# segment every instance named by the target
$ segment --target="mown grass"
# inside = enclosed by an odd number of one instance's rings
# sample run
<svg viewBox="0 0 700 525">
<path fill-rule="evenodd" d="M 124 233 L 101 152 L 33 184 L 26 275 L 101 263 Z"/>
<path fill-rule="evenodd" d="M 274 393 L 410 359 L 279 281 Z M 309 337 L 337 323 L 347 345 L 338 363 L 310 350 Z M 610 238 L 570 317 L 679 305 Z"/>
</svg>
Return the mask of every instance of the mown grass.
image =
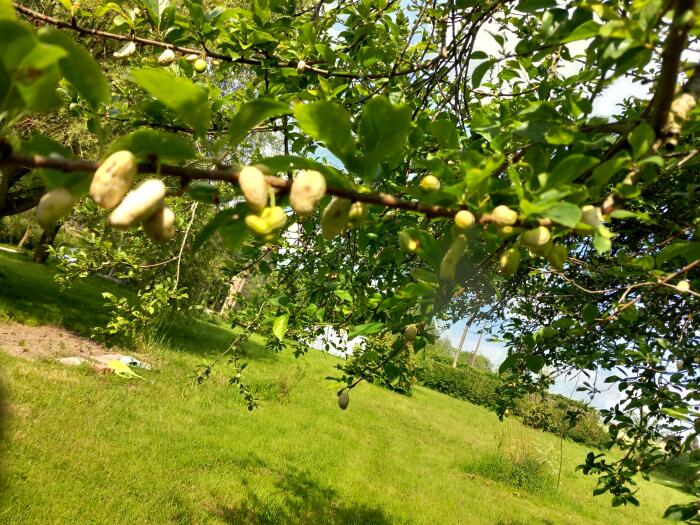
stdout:
<svg viewBox="0 0 700 525">
<path fill-rule="evenodd" d="M 230 369 L 222 365 L 207 383 L 196 387 L 189 378 L 197 365 L 205 363 L 229 344 L 234 334 L 228 329 L 193 319 L 177 322 L 161 345 L 149 345 L 148 356 L 157 369 L 144 373 L 147 381 L 128 381 L 112 376 L 100 376 L 85 368 L 66 368 L 49 361 L 27 361 L 0 353 L 0 376 L 7 390 L 9 416 L 2 449 L 3 474 L 0 490 L 0 523 L 347 523 L 370 524 L 408 523 L 473 524 L 640 524 L 663 523 L 660 517 L 666 505 L 685 498 L 667 487 L 640 481 L 641 508 L 610 509 L 609 497 L 591 497 L 594 480 L 573 471 L 587 449 L 565 441 L 562 481 L 559 491 L 529 491 L 469 470 L 478 460 L 496 455 L 505 433 L 515 435 L 557 464 L 559 447 L 557 437 L 524 427 L 516 421 L 499 422 L 495 415 L 485 409 L 418 387 L 411 399 L 365 384 L 353 391 L 347 412 L 336 408 L 335 389 L 324 377 L 332 373 L 337 359 L 313 350 L 299 360 L 287 354 L 268 354 L 261 339 L 254 336 L 245 347 L 250 364 L 246 377 L 260 400 L 260 409 L 250 414 L 235 389 L 226 383 Z M 0 253 L 0 314 L 32 324 L 58 324 L 83 333 L 106 316 L 98 292 L 115 286 L 101 280 L 86 280 L 62 294 L 52 280 L 52 269 L 35 266 L 21 257 Z"/>
</svg>

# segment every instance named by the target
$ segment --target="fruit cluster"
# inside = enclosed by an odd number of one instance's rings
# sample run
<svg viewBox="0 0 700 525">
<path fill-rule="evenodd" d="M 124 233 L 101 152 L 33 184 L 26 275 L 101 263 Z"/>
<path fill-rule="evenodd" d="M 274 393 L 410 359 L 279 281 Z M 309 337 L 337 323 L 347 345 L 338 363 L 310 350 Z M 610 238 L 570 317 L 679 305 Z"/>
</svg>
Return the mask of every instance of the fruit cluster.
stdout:
<svg viewBox="0 0 700 525">
<path fill-rule="evenodd" d="M 174 212 L 164 204 L 166 189 L 164 183 L 158 179 L 147 179 L 131 191 L 132 184 L 138 168 L 135 156 L 130 151 L 118 151 L 109 156 L 98 168 L 93 177 L 89 192 L 91 198 L 100 207 L 113 210 L 110 216 L 110 223 L 115 227 L 124 229 L 141 224 L 149 238 L 156 242 L 166 242 L 173 239 L 175 235 L 174 223 L 175 219 Z M 58 220 L 70 212 L 77 199 L 66 188 L 55 188 L 46 193 L 41 199 L 37 209 L 37 221 L 45 229 L 55 225 Z"/>
</svg>

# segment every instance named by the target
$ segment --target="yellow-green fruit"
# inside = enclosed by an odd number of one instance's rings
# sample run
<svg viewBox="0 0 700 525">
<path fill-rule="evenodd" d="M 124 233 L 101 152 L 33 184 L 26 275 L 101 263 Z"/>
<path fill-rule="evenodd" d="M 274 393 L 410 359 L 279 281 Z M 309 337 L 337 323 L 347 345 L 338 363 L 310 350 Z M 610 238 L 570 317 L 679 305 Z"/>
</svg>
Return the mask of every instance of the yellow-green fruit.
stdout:
<svg viewBox="0 0 700 525">
<path fill-rule="evenodd" d="M 504 205 L 498 205 L 491 213 L 491 222 L 497 226 L 510 226 L 514 225 L 517 221 L 518 215 L 515 211 Z"/>
<path fill-rule="evenodd" d="M 259 168 L 248 166 L 242 169 L 239 174 L 239 185 L 251 209 L 255 211 L 260 211 L 266 207 L 268 198 L 268 184 L 264 174 Z"/>
<path fill-rule="evenodd" d="M 467 210 L 461 210 L 456 213 L 454 218 L 456 226 L 460 229 L 465 230 L 472 227 L 475 223 L 475 218 L 473 214 Z"/>
<path fill-rule="evenodd" d="M 158 209 L 148 218 L 143 223 L 143 228 L 148 237 L 155 242 L 164 243 L 172 240 L 175 236 L 175 230 L 174 226 L 175 220 L 175 213 L 167 206 Z"/>
<path fill-rule="evenodd" d="M 601 208 L 590 205 L 582 206 L 582 211 L 581 222 L 590 226 L 597 229 L 600 224 L 602 220 Z"/>
<path fill-rule="evenodd" d="M 541 329 L 541 334 L 543 339 L 549 339 L 557 335 L 557 330 L 549 326 L 546 326 Z"/>
<path fill-rule="evenodd" d="M 440 182 L 438 178 L 432 175 L 427 175 L 422 178 L 420 182 L 420 187 L 425 191 L 430 192 L 434 192 L 440 190 Z"/>
<path fill-rule="evenodd" d="M 460 235 L 455 238 L 447 251 L 441 261 L 439 272 L 439 278 L 443 281 L 449 281 L 454 280 L 456 272 L 457 265 L 467 244 L 466 236 Z"/>
<path fill-rule="evenodd" d="M 402 250 L 406 252 L 413 253 L 417 251 L 420 246 L 420 242 L 416 239 L 412 237 L 409 233 L 405 231 L 401 231 L 399 234 L 399 239 L 400 245 Z"/>
<path fill-rule="evenodd" d="M 517 271 L 520 261 L 521 256 L 520 251 L 516 248 L 509 248 L 502 254 L 499 261 L 500 265 L 501 272 L 507 275 L 513 275 Z"/>
<path fill-rule="evenodd" d="M 296 213 L 301 217 L 305 217 L 312 214 L 319 200 L 325 195 L 326 189 L 326 183 L 325 178 L 320 172 L 312 170 L 306 170 L 300 172 L 294 180 L 291 187 L 289 199 L 290 204 Z"/>
<path fill-rule="evenodd" d="M 164 65 L 168 65 L 173 62 L 175 58 L 175 54 L 172 49 L 166 49 L 159 55 L 158 60 L 157 58 L 159 64 Z"/>
<path fill-rule="evenodd" d="M 272 230 L 276 230 L 282 227 L 286 224 L 287 217 L 285 213 L 284 214 L 284 209 L 278 206 L 273 207 L 267 207 L 261 211 L 261 215 L 262 219 L 266 221 L 269 226 Z"/>
<path fill-rule="evenodd" d="M 119 203 L 129 190 L 132 184 L 133 179 L 137 172 L 137 164 L 135 156 L 129 151 L 123 150 L 114 153 L 102 162 L 94 174 L 89 191 L 90 196 L 97 205 L 103 208 L 110 209 L 114 207 Z"/>
<path fill-rule="evenodd" d="M 500 226 L 502 227 L 497 227 L 497 234 L 503 237 L 508 237 L 516 233 L 516 229 L 512 226 Z"/>
<path fill-rule="evenodd" d="M 549 230 L 543 226 L 538 227 L 524 232 L 521 237 L 521 243 L 532 251 L 532 253 L 539 255 L 546 255 L 552 247 L 550 242 L 551 236 Z"/>
<path fill-rule="evenodd" d="M 362 224 L 365 220 L 368 214 L 368 207 L 362 202 L 353 202 L 349 209 L 348 216 L 348 227 L 356 227 Z"/>
<path fill-rule="evenodd" d="M 110 223 L 117 228 L 127 228 L 148 218 L 159 208 L 163 206 L 163 202 L 166 192 L 165 186 L 161 180 L 157 179 L 148 179 L 142 183 L 135 189 L 129 192 L 117 208 L 114 209 L 110 216 Z"/>
<path fill-rule="evenodd" d="M 407 341 L 411 342 L 415 340 L 416 337 L 418 332 L 417 328 L 415 324 L 410 324 L 405 327 L 404 333 L 404 337 Z"/>
<path fill-rule="evenodd" d="M 193 64 L 193 67 L 196 72 L 201 73 L 205 71 L 207 67 L 207 63 L 204 59 L 200 58 L 196 60 L 195 60 Z"/>
<path fill-rule="evenodd" d="M 273 229 L 269 223 L 264 219 L 260 216 L 254 214 L 250 214 L 245 217 L 245 223 L 254 233 L 258 235 L 265 236 L 271 233 Z"/>
<path fill-rule="evenodd" d="M 72 209 L 76 199 L 67 189 L 58 187 L 51 190 L 42 196 L 37 207 L 36 214 L 38 222 L 45 230 L 55 225 L 58 220 L 69 213 Z"/>
<path fill-rule="evenodd" d="M 690 285 L 689 281 L 685 280 L 679 281 L 676 285 L 677 290 L 684 293 L 690 291 Z"/>
<path fill-rule="evenodd" d="M 352 203 L 347 199 L 334 197 L 322 213 L 321 222 L 322 236 L 329 240 L 342 232 L 345 228 L 347 224 L 349 211 Z"/>
<path fill-rule="evenodd" d="M 347 408 L 349 404 L 349 395 L 347 391 L 343 391 L 338 397 L 338 406 L 343 410 L 347 409 Z"/>
<path fill-rule="evenodd" d="M 568 250 L 565 246 L 561 245 L 557 245 L 552 247 L 546 257 L 548 261 L 552 267 L 558 270 L 562 270 L 565 263 L 568 257 Z"/>
</svg>

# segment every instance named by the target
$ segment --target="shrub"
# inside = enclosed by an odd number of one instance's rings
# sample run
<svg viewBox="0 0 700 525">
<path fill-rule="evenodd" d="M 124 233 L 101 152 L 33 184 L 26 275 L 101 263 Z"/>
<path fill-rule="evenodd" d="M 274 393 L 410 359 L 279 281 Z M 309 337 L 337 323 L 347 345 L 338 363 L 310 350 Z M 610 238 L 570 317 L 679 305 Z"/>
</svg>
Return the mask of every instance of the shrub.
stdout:
<svg viewBox="0 0 700 525">
<path fill-rule="evenodd" d="M 556 482 L 554 474 L 555 470 L 549 459 L 551 451 L 542 450 L 530 442 L 526 433 L 513 430 L 502 432 L 498 439 L 497 453 L 484 455 L 467 462 L 464 467 L 467 472 L 476 474 L 513 487 L 537 494 L 547 494 L 555 492 Z"/>
<path fill-rule="evenodd" d="M 537 395 L 531 394 L 520 399 L 514 410 L 514 415 L 521 417 L 523 423 L 528 426 L 561 435 L 576 442 L 599 448 L 605 448 L 609 440 L 609 435 L 601 423 L 596 410 L 582 403 L 556 394 Z M 500 376 L 494 373 L 468 367 L 456 368 L 431 359 L 420 362 L 416 370 L 416 377 L 422 385 L 456 398 L 461 399 L 495 410 L 498 403 L 498 389 L 503 382 Z"/>
</svg>

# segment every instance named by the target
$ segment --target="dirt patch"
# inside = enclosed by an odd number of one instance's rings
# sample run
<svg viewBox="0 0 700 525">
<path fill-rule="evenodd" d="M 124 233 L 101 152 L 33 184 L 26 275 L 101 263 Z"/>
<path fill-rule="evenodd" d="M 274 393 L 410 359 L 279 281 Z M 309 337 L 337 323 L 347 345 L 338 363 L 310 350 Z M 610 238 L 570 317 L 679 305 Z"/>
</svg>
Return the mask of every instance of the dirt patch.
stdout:
<svg viewBox="0 0 700 525">
<path fill-rule="evenodd" d="M 11 355 L 22 357 L 28 359 L 53 358 L 69 356 L 77 356 L 85 358 L 91 358 L 106 355 L 113 352 L 93 340 L 76 335 L 62 328 L 53 326 L 28 326 L 13 322 L 0 322 L 0 350 Z"/>
</svg>

